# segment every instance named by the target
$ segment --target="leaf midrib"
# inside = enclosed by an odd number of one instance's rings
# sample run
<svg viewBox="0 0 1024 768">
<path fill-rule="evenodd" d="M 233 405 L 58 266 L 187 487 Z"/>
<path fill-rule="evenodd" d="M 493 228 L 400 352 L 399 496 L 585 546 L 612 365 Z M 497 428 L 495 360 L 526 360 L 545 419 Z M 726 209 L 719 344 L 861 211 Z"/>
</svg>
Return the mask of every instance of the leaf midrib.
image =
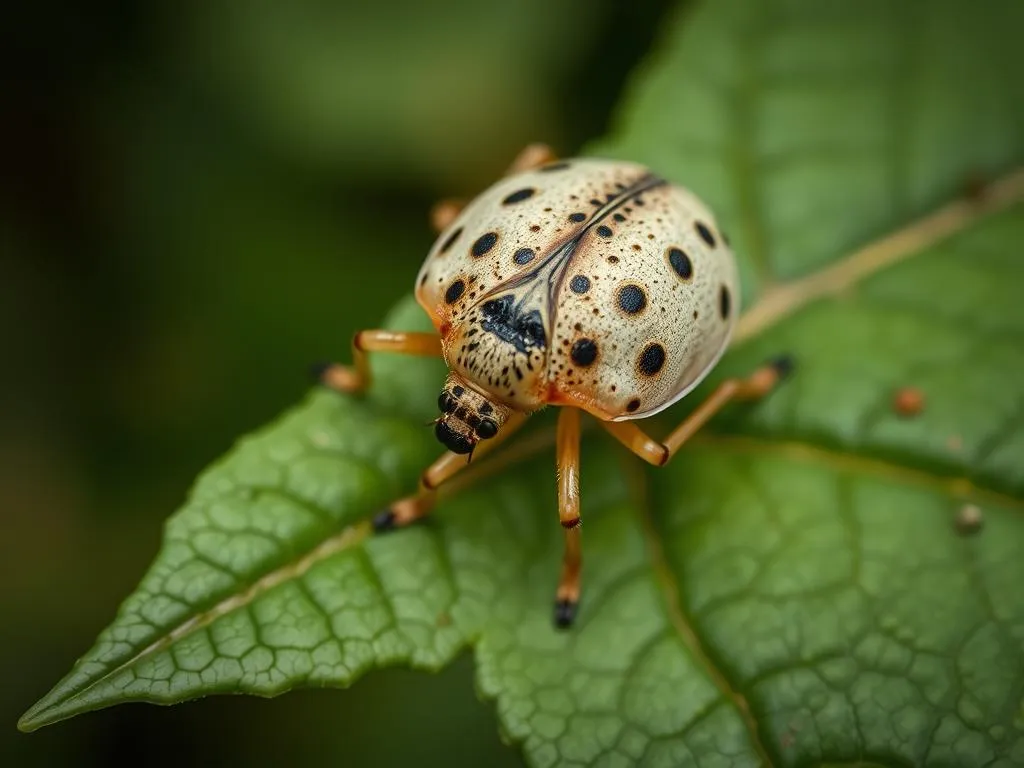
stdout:
<svg viewBox="0 0 1024 768">
<path fill-rule="evenodd" d="M 916 255 L 983 218 L 999 212 L 1024 198 L 1024 166 L 1000 178 L 987 187 L 979 199 L 968 197 L 959 198 L 908 225 L 865 246 L 819 270 L 799 279 L 772 284 L 739 319 L 733 339 L 734 345 L 759 335 L 813 301 L 844 292 L 866 278 Z"/>
</svg>

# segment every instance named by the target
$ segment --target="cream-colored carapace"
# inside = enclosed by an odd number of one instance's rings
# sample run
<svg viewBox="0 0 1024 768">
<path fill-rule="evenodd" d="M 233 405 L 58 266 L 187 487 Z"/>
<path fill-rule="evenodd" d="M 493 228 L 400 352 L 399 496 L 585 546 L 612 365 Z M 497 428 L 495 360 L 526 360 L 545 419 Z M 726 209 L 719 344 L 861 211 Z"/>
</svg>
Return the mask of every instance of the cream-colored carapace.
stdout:
<svg viewBox="0 0 1024 768">
<path fill-rule="evenodd" d="M 614 437 L 651 464 L 664 465 L 683 442 L 729 400 L 764 396 L 790 367 L 788 357 L 772 361 L 745 379 L 727 379 L 662 442 L 650 438 L 632 422 L 666 409 L 693 389 L 712 369 L 727 346 L 738 314 L 740 293 L 735 258 L 711 211 L 693 194 L 635 163 L 588 158 L 557 161 L 546 147 L 532 144 L 521 153 L 507 175 L 466 205 L 444 201 L 434 209 L 434 224 L 440 234 L 416 277 L 416 297 L 433 322 L 437 334 L 362 330 L 353 341 L 355 367 L 323 366 L 322 381 L 342 391 L 358 391 L 369 385 L 368 351 L 386 351 L 443 356 L 450 371 L 439 397 L 435 436 L 450 450 L 423 473 L 420 493 L 394 503 L 374 519 L 376 529 L 398 528 L 423 516 L 432 507 L 435 488 L 465 465 L 457 456 L 491 449 L 516 430 L 529 414 L 547 405 L 562 406 L 558 424 L 559 516 L 566 533 L 565 559 L 556 598 L 556 624 L 570 624 L 578 601 L 580 568 L 578 467 L 580 412 L 590 413 Z"/>
<path fill-rule="evenodd" d="M 648 417 L 677 401 L 703 378 L 726 348 L 738 309 L 739 290 L 735 260 L 710 211 L 690 191 L 666 182 L 638 164 L 596 159 L 552 163 L 499 181 L 470 203 L 441 234 L 418 274 L 416 296 L 441 333 L 445 359 L 451 371 L 478 390 L 512 409 L 529 412 L 549 404 L 578 406 L 601 419 L 621 420 Z"/>
</svg>

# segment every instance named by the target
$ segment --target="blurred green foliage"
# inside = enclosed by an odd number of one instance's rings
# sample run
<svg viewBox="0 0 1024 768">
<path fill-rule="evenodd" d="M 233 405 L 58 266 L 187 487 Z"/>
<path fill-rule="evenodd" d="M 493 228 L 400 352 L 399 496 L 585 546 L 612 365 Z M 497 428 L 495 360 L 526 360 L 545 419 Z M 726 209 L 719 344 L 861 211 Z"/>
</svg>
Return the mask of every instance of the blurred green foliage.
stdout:
<svg viewBox="0 0 1024 768">
<path fill-rule="evenodd" d="M 43 64 L 14 100 L 11 183 L 0 226 L 5 242 L 3 319 L 13 374 L 3 382 L 11 416 L 0 432 L 9 577 L 0 588 L 10 621 L 4 705 L 14 718 L 88 640 L 155 551 L 158 525 L 198 468 L 305 390 L 304 362 L 339 353 L 351 329 L 374 321 L 400 295 L 430 241 L 423 211 L 436 195 L 474 191 L 504 166 L 517 145 L 541 135 L 566 152 L 603 131 L 607 107 L 656 28 L 659 8 L 574 3 L 504 7 L 459 2 L 430 10 L 406 2 L 356 12 L 330 3 L 243 4 L 218 1 L 39 18 L 69 62 Z M 713 437 L 689 458 L 695 475 L 653 474 L 648 485 L 659 514 L 650 521 L 667 561 L 654 564 L 630 515 L 599 515 L 588 526 L 590 617 L 579 635 L 554 639 L 542 613 L 517 614 L 550 593 L 547 579 L 515 580 L 483 627 L 478 681 L 498 702 L 499 721 L 536 762 L 616 748 L 674 759 L 750 749 L 738 709 L 723 700 L 665 614 L 652 584 L 667 572 L 716 663 L 749 699 L 768 752 L 802 764 L 834 755 L 977 762 L 983 754 L 1019 758 L 1019 558 L 1017 386 L 1021 369 L 1015 299 L 1021 269 L 1008 255 L 1020 238 L 1019 207 L 860 285 L 851 295 L 809 307 L 727 357 L 717 375 L 742 371 L 783 347 L 801 354 L 800 379 L 752 413 L 725 415 Z M 648 162 L 706 195 L 735 234 L 751 297 L 775 281 L 804 274 L 898 224 L 1020 160 L 1021 113 L 1012 97 L 1021 67 L 1009 18 L 948 3 L 773 6 L 773 14 L 737 0 L 674 16 L 670 41 L 631 90 L 627 110 L 601 150 Z M 462 658 L 436 679 L 389 669 L 345 692 L 298 692 L 276 701 L 214 700 L 166 711 L 131 706 L 93 714 L 13 745 L 16 763 L 104 763 L 115 756 L 154 761 L 152 742 L 172 744 L 160 757 L 190 761 L 517 764 L 518 756 L 498 745 L 494 714 L 473 701 L 468 664 Z M 485 502 L 470 491 L 430 530 L 372 542 L 376 552 L 430 567 L 429 552 L 456 544 L 471 563 L 515 564 L 517 542 L 471 530 L 495 521 L 468 513 Z M 944 485 L 948 475 L 971 477 L 987 500 L 989 535 L 964 544 L 939 520 L 967 484 Z M 600 445 L 586 459 L 609 469 L 584 475 L 590 499 L 627 510 L 636 502 Z M 930 390 L 927 419 L 896 420 L 882 394 L 909 377 Z M 558 532 L 534 506 L 520 519 L 538 535 L 518 556 L 556 561 Z M 321 395 L 303 415 L 320 423 L 374 412 Z M 430 400 L 411 378 L 425 367 L 392 362 L 406 372 L 377 402 Z M 507 478 L 487 492 L 522 512 L 522 486 Z M 501 570 L 468 567 L 449 577 L 483 584 Z M 467 610 L 445 637 L 467 631 L 484 612 Z M 898 459 L 897 479 L 863 458 Z M 806 440 L 807 449 L 766 449 L 773 440 Z M 31 64 L 31 34 L 10 47 Z M 413 608 L 435 608 L 430 589 Z M 264 457 L 242 450 L 237 464 Z"/>
<path fill-rule="evenodd" d="M 469 666 L 461 662 L 437 678 L 393 670 L 350 692 L 307 692 L 270 702 L 218 698 L 180 709 L 121 708 L 33 737 L 15 734 L 13 722 L 92 639 L 156 551 L 163 519 L 178 503 L 199 469 L 308 390 L 307 363 L 345 354 L 352 330 L 376 322 L 404 292 L 433 237 L 425 222 L 429 204 L 439 196 L 471 193 L 488 182 L 526 141 L 546 139 L 568 153 L 602 129 L 625 76 L 648 47 L 667 2 L 616 3 L 340 2 L 103 2 L 84 5 L 59 1 L 19 6 L 0 26 L 0 60 L 4 65 L 0 194 L 0 403 L 0 509 L 2 513 L 0 604 L 3 610 L 0 760 L 6 765 L 107 765 L 121 756 L 143 764 L 181 759 L 259 765 L 318 765 L 342 760 L 398 765 L 459 753 L 471 761 L 518 764 L 518 757 L 498 743 L 493 712 L 473 697 Z M 405 737 L 393 739 L 397 720 Z"/>
</svg>

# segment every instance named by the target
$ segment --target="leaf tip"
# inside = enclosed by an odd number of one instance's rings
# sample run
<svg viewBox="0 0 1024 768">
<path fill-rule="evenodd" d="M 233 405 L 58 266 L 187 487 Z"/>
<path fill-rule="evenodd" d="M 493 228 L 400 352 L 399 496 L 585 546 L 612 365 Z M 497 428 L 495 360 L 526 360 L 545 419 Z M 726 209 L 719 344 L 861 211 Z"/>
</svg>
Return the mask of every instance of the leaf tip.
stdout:
<svg viewBox="0 0 1024 768">
<path fill-rule="evenodd" d="M 44 713 L 49 708 L 41 701 L 35 704 L 21 716 L 17 722 L 17 729 L 23 733 L 30 733 L 52 722 L 49 718 L 45 717 Z"/>
<path fill-rule="evenodd" d="M 35 703 L 17 720 L 17 729 L 23 733 L 29 733 L 73 716 L 82 712 L 84 708 L 80 706 L 76 706 L 74 692 L 70 694 L 63 685 L 58 685 Z"/>
</svg>

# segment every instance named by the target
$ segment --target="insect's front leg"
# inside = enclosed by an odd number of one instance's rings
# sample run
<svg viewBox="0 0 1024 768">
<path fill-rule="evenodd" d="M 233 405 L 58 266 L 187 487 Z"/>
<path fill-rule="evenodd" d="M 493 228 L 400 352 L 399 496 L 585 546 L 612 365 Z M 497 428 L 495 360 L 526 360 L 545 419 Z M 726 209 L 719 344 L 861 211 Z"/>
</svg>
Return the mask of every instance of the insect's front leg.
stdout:
<svg viewBox="0 0 1024 768">
<path fill-rule="evenodd" d="M 362 392 L 370 386 L 371 376 L 367 353 L 373 351 L 382 351 L 421 356 L 441 357 L 442 353 L 440 337 L 436 333 L 422 332 L 407 332 L 383 330 L 362 330 L 354 335 L 352 343 L 353 366 L 345 366 L 334 363 L 322 363 L 314 366 L 313 372 L 320 382 L 329 387 L 342 392 L 351 393 Z"/>
<path fill-rule="evenodd" d="M 561 628 L 567 628 L 573 623 L 580 597 L 581 552 L 580 529 L 581 522 L 579 496 L 580 438 L 580 410 L 563 406 L 559 416 L 556 439 L 556 461 L 558 488 L 559 518 L 564 531 L 565 544 L 561 574 L 557 589 L 554 610 L 554 623 Z"/>
<path fill-rule="evenodd" d="M 427 515 L 436 503 L 437 489 L 445 482 L 469 465 L 469 461 L 464 454 L 457 454 L 449 451 L 445 453 L 426 469 L 421 476 L 418 492 L 395 502 L 373 517 L 373 528 L 380 533 L 409 525 Z M 481 441 L 471 456 L 480 457 L 492 451 L 520 428 L 527 418 L 526 414 L 514 411 L 507 419 L 500 430 L 493 438 Z"/>
</svg>

